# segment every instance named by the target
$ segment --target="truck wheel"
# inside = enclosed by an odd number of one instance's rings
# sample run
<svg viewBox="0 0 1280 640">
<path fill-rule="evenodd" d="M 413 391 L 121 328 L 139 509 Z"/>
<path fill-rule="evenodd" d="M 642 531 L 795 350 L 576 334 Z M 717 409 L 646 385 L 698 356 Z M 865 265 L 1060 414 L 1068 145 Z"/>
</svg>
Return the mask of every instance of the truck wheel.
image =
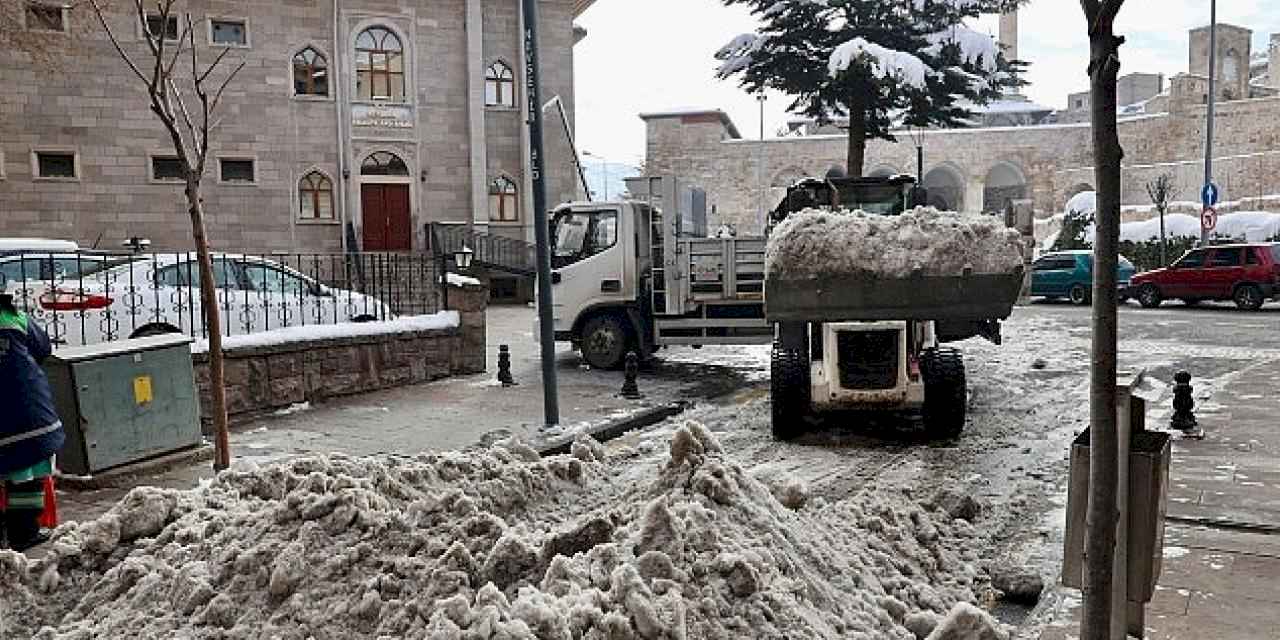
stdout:
<svg viewBox="0 0 1280 640">
<path fill-rule="evenodd" d="M 1244 284 L 1237 287 L 1234 293 L 1233 299 L 1236 305 L 1241 309 L 1252 311 L 1261 308 L 1264 302 L 1261 290 L 1256 285 L 1250 284 Z"/>
<path fill-rule="evenodd" d="M 965 425 L 967 406 L 966 380 L 964 363 L 961 354 L 953 349 L 937 348 L 924 351 L 921 362 L 921 369 L 925 390 L 923 417 L 926 429 L 943 439 L 956 438 L 961 434 Z"/>
<path fill-rule="evenodd" d="M 1156 285 L 1148 283 L 1139 288 L 1138 299 L 1141 305 L 1145 308 L 1158 308 L 1163 301 L 1163 296 L 1159 289 Z"/>
<path fill-rule="evenodd" d="M 809 360 L 806 352 L 796 349 L 784 349 L 779 342 L 775 342 L 772 352 L 771 369 L 772 432 L 775 439 L 785 441 L 793 440 L 803 434 L 804 428 L 804 418 L 810 410 L 811 398 L 811 386 Z"/>
<path fill-rule="evenodd" d="M 601 315 L 590 319 L 585 323 L 581 341 L 581 353 L 590 366 L 601 369 L 615 369 L 621 366 L 624 360 L 628 342 L 627 332 L 619 319 L 611 315 Z"/>
</svg>

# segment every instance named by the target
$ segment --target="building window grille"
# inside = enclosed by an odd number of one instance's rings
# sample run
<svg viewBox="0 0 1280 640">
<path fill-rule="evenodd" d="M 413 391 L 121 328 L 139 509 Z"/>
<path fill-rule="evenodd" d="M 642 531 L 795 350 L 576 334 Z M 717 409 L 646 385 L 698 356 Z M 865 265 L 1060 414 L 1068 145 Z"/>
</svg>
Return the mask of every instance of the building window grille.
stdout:
<svg viewBox="0 0 1280 640">
<path fill-rule="evenodd" d="M 401 102 L 405 102 L 405 59 L 402 44 L 398 36 L 385 27 L 373 27 L 361 33 L 356 42 L 357 99 Z"/>
<path fill-rule="evenodd" d="M 327 59 L 313 48 L 307 47 L 295 55 L 293 61 L 294 87 L 295 96 L 329 96 Z"/>
<path fill-rule="evenodd" d="M 486 72 L 486 106 L 515 107 L 515 87 L 513 71 L 504 62 L 498 61 L 489 66 Z"/>
<path fill-rule="evenodd" d="M 518 192 L 515 182 L 506 176 L 499 176 L 491 181 L 489 191 L 489 220 L 496 222 L 514 222 L 519 220 L 518 201 Z"/>
<path fill-rule="evenodd" d="M 312 171 L 303 177 L 299 183 L 300 218 L 304 220 L 335 220 L 333 201 L 333 183 L 328 177 L 318 171 Z"/>
</svg>

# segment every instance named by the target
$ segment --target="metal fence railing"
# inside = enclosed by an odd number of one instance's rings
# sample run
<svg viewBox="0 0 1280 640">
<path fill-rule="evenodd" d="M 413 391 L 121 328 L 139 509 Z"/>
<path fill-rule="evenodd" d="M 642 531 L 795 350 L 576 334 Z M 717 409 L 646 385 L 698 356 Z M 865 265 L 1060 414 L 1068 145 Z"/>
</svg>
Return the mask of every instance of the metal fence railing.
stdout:
<svg viewBox="0 0 1280 640">
<path fill-rule="evenodd" d="M 465 247 L 472 249 L 474 266 L 503 271 L 517 275 L 532 276 L 536 274 L 536 246 L 520 239 L 501 236 L 468 228 L 464 225 L 432 223 L 427 225 L 425 234 L 428 241 L 428 251 L 437 256 L 449 256 Z"/>
<path fill-rule="evenodd" d="M 58 345 L 84 345 L 168 333 L 183 333 L 196 338 L 207 337 L 199 285 L 201 280 L 195 253 L 117 253 L 102 252 L 42 253 L 0 254 L 0 272 L 8 282 L 17 307 L 36 319 Z M 434 313 L 442 307 L 437 265 L 430 256 L 419 254 L 214 254 L 213 269 L 224 336 L 242 335 L 282 328 L 386 320 L 396 317 Z"/>
</svg>

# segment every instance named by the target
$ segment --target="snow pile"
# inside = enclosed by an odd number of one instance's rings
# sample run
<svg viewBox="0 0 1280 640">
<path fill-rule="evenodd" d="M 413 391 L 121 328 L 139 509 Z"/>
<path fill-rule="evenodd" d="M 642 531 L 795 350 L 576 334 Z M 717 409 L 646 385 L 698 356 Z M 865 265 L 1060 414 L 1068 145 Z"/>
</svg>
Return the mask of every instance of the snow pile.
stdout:
<svg viewBox="0 0 1280 640">
<path fill-rule="evenodd" d="M 404 333 L 455 328 L 459 326 L 460 316 L 457 311 L 445 311 L 429 315 L 401 317 L 390 321 L 354 323 L 323 324 L 291 327 L 223 338 L 222 345 L 224 350 L 243 348 L 258 348 L 310 341 L 389 335 Z M 191 349 L 193 353 L 204 353 L 208 351 L 208 339 L 200 339 L 193 343 Z"/>
<path fill-rule="evenodd" d="M 896 216 L 882 216 L 862 212 L 809 210 L 790 216 L 773 231 L 766 252 L 766 273 L 772 278 L 799 279 L 863 275 L 894 279 L 920 275 L 935 276 L 958 275 L 967 270 L 984 274 L 1011 274 L 1023 266 L 1023 242 L 1018 231 L 1006 227 L 996 217 L 943 212 L 930 208 L 918 208 Z"/>
<path fill-rule="evenodd" d="M 583 438 L 570 456 L 542 460 L 523 444 L 506 442 L 491 450 L 400 458 L 319 457 L 227 472 L 190 493 L 140 487 L 97 521 L 65 525 L 56 532 L 48 557 L 34 561 L 0 551 L 0 579 L 7 587 L 0 605 L 0 628 L 6 638 L 89 640 L 93 638 L 351 638 L 516 639 L 851 638 L 869 640 L 1000 637 L 971 635 L 991 621 L 969 607 L 978 577 L 973 527 L 893 493 L 828 503 L 817 497 L 793 511 L 779 503 L 767 488 L 731 461 L 704 426 L 689 422 L 675 430 L 665 465 L 653 459 L 641 483 L 624 480 L 598 444 Z"/>
</svg>

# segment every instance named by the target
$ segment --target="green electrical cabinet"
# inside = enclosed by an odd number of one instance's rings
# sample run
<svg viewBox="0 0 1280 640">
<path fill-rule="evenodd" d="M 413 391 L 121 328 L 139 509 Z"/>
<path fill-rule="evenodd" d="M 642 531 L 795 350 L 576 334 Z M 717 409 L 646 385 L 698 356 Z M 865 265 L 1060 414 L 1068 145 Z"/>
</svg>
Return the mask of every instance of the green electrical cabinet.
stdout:
<svg viewBox="0 0 1280 640">
<path fill-rule="evenodd" d="M 59 417 L 66 430 L 66 445 L 57 455 L 58 466 L 64 473 L 88 476 L 109 469 L 199 445 L 202 441 L 197 395 L 190 349 L 191 338 L 179 335 L 162 336 L 57 350 L 45 363 Z"/>
</svg>

